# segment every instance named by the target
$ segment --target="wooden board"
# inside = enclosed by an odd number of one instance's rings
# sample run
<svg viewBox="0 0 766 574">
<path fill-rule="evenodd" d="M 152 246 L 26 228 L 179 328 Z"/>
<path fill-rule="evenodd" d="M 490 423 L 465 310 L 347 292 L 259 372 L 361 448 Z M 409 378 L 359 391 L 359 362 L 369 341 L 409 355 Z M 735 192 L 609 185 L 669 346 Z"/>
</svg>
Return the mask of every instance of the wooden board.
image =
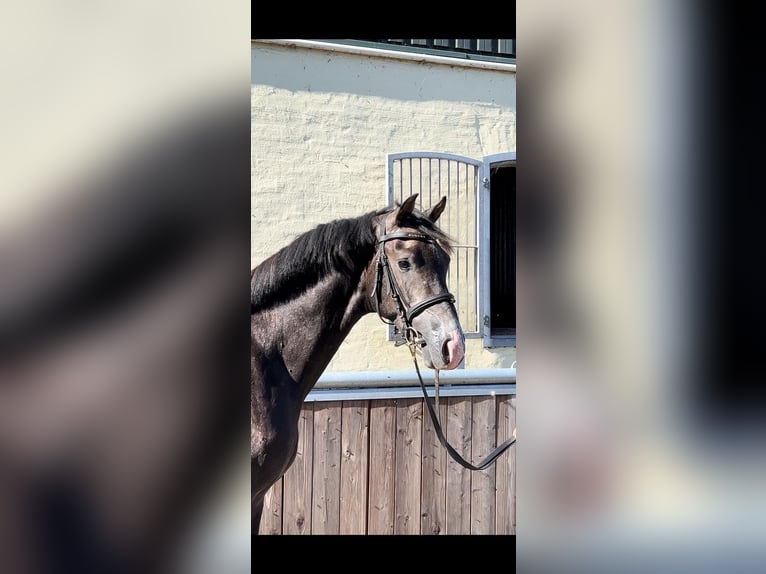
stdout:
<svg viewBox="0 0 766 574">
<path fill-rule="evenodd" d="M 493 464 L 486 469 L 479 471 L 473 471 L 471 478 L 471 534 L 495 534 L 495 479 L 496 471 Z M 471 458 L 469 462 L 475 465 L 484 460 L 494 448 L 496 444 L 496 410 L 495 397 L 473 397 L 472 402 L 472 437 Z"/>
<path fill-rule="evenodd" d="M 339 500 L 340 496 L 341 444 L 341 406 L 339 402 L 328 402 L 326 403 L 316 403 L 314 407 L 314 444 L 313 503 L 311 522 L 311 528 L 312 534 L 340 534 L 340 509 Z"/>
<path fill-rule="evenodd" d="M 516 482 L 516 446 L 515 444 L 498 458 L 495 465 L 496 479 L 496 534 L 516 535 L 516 502 L 515 498 Z M 516 397 L 505 396 L 498 399 L 498 413 L 497 417 L 498 425 L 497 439 L 499 444 L 511 437 L 516 424 Z"/>
<path fill-rule="evenodd" d="M 395 509 L 394 534 L 419 534 L 420 530 L 421 453 L 422 439 L 422 399 L 402 399 L 398 401 L 396 417 L 395 464 Z"/>
<path fill-rule="evenodd" d="M 423 436 L 421 452 L 422 460 L 421 503 L 421 534 L 437 535 L 445 532 L 446 508 L 446 464 L 448 455 L 435 432 L 427 407 L 423 404 Z M 446 399 L 441 398 L 437 414 L 442 425 L 446 424 L 447 409 Z"/>
<path fill-rule="evenodd" d="M 446 534 L 465 534 L 470 532 L 471 472 L 456 462 L 448 456 L 447 465 L 446 502 L 447 513 L 446 528 Z M 471 432 L 472 428 L 471 419 L 472 403 L 470 398 L 458 397 L 449 397 L 447 401 L 447 417 L 446 434 L 447 440 L 459 455 L 467 460 L 471 461 Z"/>
<path fill-rule="evenodd" d="M 311 534 L 312 492 L 314 413 L 314 403 L 305 403 L 298 422 L 299 430 L 297 452 L 294 462 L 283 477 L 284 484 L 283 523 L 284 534 L 299 535 Z"/>
<path fill-rule="evenodd" d="M 259 531 L 260 534 L 269 535 L 277 535 L 282 534 L 282 492 L 283 486 L 281 478 L 267 492 L 264 498 L 264 504 Z"/>
<path fill-rule="evenodd" d="M 379 400 L 372 403 L 370 409 L 370 450 L 369 455 L 370 461 L 374 461 L 374 469 L 370 469 L 369 478 L 368 534 L 393 534 L 394 512 L 394 466 L 395 460 L 394 437 L 396 430 L 396 400 Z"/>
<path fill-rule="evenodd" d="M 342 416 L 341 478 L 340 483 L 340 534 L 366 534 L 367 516 L 367 479 L 368 457 L 369 415 L 369 401 L 344 401 Z"/>
</svg>

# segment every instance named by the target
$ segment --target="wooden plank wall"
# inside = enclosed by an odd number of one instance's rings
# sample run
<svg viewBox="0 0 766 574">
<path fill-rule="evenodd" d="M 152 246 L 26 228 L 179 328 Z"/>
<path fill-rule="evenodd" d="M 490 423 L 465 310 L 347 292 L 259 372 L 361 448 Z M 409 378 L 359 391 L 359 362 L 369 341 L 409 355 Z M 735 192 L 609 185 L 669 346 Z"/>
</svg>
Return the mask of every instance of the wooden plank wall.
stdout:
<svg viewBox="0 0 766 574">
<path fill-rule="evenodd" d="M 285 475 L 267 494 L 260 531 L 264 534 L 428 534 L 515 534 L 516 447 L 512 446 L 485 471 L 470 471 L 453 461 L 439 441 L 421 398 L 305 403 L 300 420 L 298 452 L 294 463 Z M 496 446 L 511 436 L 516 424 L 516 396 L 487 397 L 441 397 L 439 417 L 449 442 L 467 460 L 478 463 Z"/>
</svg>

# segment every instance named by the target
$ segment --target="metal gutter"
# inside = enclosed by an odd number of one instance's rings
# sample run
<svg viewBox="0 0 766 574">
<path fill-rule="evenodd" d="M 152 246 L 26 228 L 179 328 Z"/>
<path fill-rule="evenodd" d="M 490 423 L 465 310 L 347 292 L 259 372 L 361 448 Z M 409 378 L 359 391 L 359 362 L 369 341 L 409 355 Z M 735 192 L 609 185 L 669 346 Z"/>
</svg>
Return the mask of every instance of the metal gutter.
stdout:
<svg viewBox="0 0 766 574">
<path fill-rule="evenodd" d="M 259 44 L 276 45 L 297 48 L 305 48 L 364 56 L 392 59 L 452 66 L 457 67 L 473 68 L 516 73 L 516 64 L 495 62 L 480 60 L 474 60 L 419 53 L 415 53 L 346 44 L 339 44 L 309 40 L 293 39 L 286 40 L 278 39 L 251 39 L 251 44 Z"/>
</svg>

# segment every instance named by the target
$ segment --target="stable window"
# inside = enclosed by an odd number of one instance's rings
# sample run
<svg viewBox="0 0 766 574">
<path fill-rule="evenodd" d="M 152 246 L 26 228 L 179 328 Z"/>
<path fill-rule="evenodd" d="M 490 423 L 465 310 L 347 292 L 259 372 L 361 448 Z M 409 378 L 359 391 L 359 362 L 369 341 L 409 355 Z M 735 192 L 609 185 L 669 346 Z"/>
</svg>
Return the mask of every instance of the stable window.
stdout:
<svg viewBox="0 0 766 574">
<path fill-rule="evenodd" d="M 387 167 L 387 201 L 390 206 L 418 193 L 419 209 L 426 210 L 446 195 L 448 205 L 439 220 L 440 227 L 454 239 L 455 246 L 447 281 L 450 290 L 456 298 L 456 309 L 466 338 L 482 338 L 486 347 L 515 346 L 515 153 L 498 154 L 486 157 L 483 161 L 458 155 L 432 152 L 407 152 L 388 155 Z M 388 340 L 393 339 L 393 327 L 388 326 Z"/>
<path fill-rule="evenodd" d="M 483 338 L 485 347 L 516 346 L 516 267 L 515 263 L 516 243 L 516 164 L 515 153 L 490 155 L 484 158 L 482 169 L 482 184 L 484 188 L 482 207 L 483 213 L 480 219 L 486 228 L 481 241 L 481 251 L 484 262 L 483 267 L 488 270 L 488 274 L 482 278 Z"/>
</svg>

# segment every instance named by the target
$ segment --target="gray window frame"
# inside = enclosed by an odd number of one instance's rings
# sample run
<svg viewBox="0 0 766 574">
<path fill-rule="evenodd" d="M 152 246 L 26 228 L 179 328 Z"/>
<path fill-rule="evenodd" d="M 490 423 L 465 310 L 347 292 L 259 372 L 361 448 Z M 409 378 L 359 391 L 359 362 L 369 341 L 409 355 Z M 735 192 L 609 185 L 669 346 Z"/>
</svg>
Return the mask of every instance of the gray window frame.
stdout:
<svg viewBox="0 0 766 574">
<path fill-rule="evenodd" d="M 507 347 L 516 347 L 516 334 L 510 335 L 492 335 L 490 304 L 491 298 L 489 275 L 490 257 L 490 176 L 492 167 L 502 164 L 516 165 L 516 152 L 507 152 L 484 156 L 482 160 L 481 177 L 480 206 L 479 226 L 484 231 L 480 234 L 479 243 L 480 274 L 479 293 L 483 344 L 484 348 Z"/>
</svg>

